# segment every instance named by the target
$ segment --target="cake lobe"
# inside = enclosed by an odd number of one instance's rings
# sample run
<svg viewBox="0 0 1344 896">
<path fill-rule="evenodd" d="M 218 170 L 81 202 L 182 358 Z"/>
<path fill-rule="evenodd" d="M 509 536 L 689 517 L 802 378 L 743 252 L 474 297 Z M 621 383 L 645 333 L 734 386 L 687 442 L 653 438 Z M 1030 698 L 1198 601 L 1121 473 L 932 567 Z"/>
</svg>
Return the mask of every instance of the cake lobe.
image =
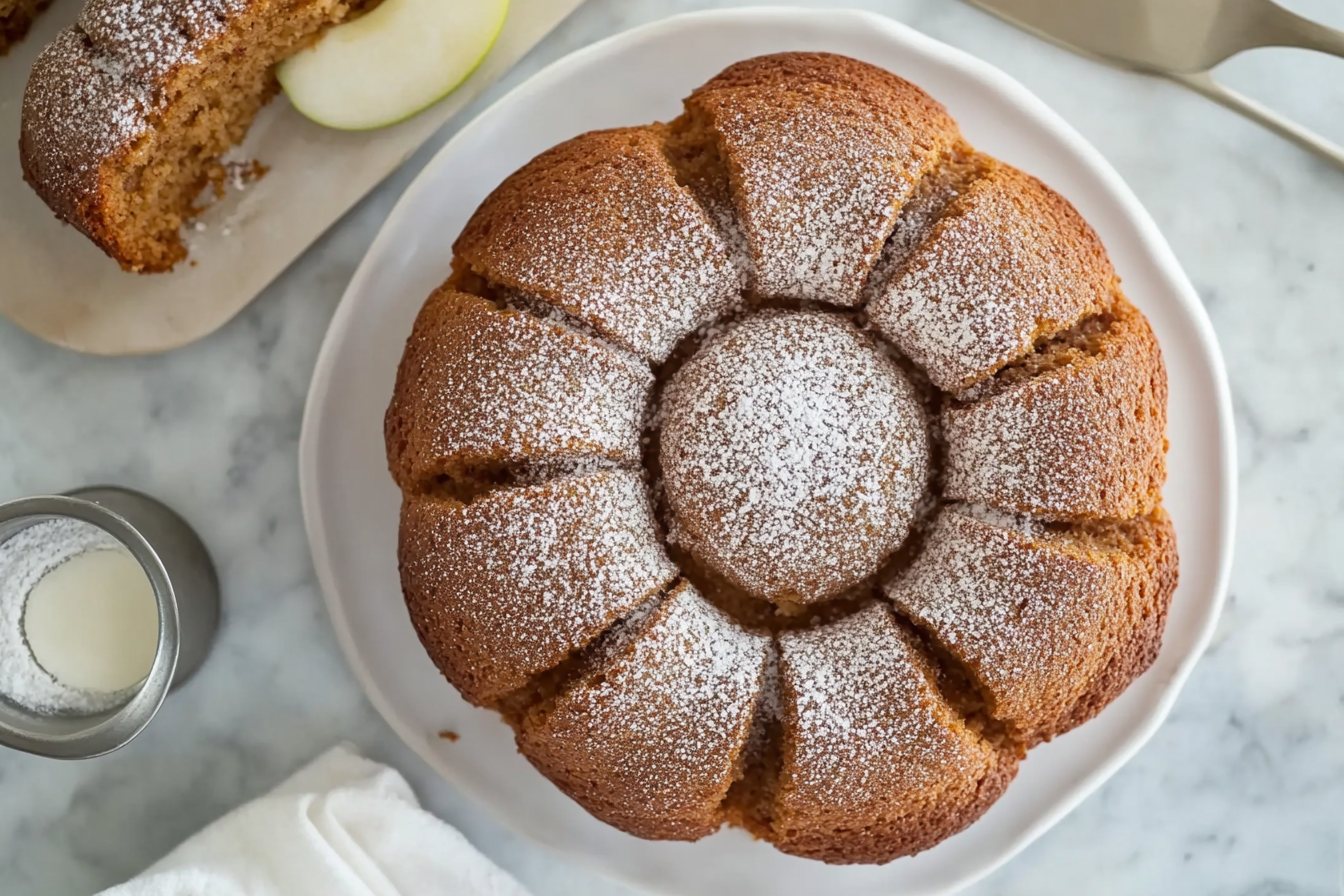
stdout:
<svg viewBox="0 0 1344 896">
<path fill-rule="evenodd" d="M 677 374 L 665 393 L 661 410 L 660 459 L 671 516 L 670 536 L 739 587 L 770 601 L 806 604 L 834 597 L 868 576 L 904 541 L 927 482 L 929 447 L 924 414 L 916 392 L 893 359 L 873 339 L 842 315 L 811 312 L 765 313 L 744 320 L 707 342 Z"/>
</svg>

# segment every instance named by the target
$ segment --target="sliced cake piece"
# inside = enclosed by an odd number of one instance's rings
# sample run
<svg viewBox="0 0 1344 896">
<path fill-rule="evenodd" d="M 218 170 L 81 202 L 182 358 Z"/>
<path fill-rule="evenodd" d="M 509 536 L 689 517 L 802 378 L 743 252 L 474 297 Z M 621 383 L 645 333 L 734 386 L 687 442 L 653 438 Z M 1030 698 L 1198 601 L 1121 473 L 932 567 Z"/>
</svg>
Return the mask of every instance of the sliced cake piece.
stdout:
<svg viewBox="0 0 1344 896">
<path fill-rule="evenodd" d="M 51 0 L 0 0 L 0 56 L 6 55 L 10 47 L 23 39 L 26 35 L 34 19 L 50 5 Z"/>
<path fill-rule="evenodd" d="M 646 363 L 599 340 L 519 311 L 500 309 L 487 300 L 442 287 L 430 296 L 419 315 L 402 360 L 385 427 L 389 462 L 394 477 L 402 487 L 416 487 L 440 477 L 468 485 L 486 483 L 515 466 L 554 467 L 584 459 L 637 464 L 640 458 L 640 435 L 653 376 Z"/>
<path fill-rule="evenodd" d="M 663 361 L 679 339 L 726 311 L 739 299 L 739 276 L 722 236 L 686 187 L 681 186 L 663 150 L 661 128 L 640 127 L 587 133 L 546 151 L 509 177 L 478 208 L 454 246 L 460 264 L 493 285 L 517 291 L 580 320 L 617 345 L 653 361 Z"/>
<path fill-rule="evenodd" d="M 924 850 L 971 824 L 1000 796 L 1016 773 L 1017 755 L 1012 746 L 997 747 L 968 727 L 936 690 L 934 671 L 896 624 L 889 607 L 876 603 L 836 624 L 779 635 L 783 757 L 771 823 L 771 840 L 784 852 L 834 863 L 880 863 Z"/>
<path fill-rule="evenodd" d="M 469 503 L 431 496 L 407 497 L 403 506 L 399 552 L 403 590 L 414 626 L 435 664 L 471 703 L 485 706 L 526 685 L 533 676 L 553 668 L 666 587 L 678 575 L 660 544 L 643 480 L 637 473 L 610 470 L 583 477 L 562 478 L 542 485 L 503 489 L 478 496 Z"/>
<path fill-rule="evenodd" d="M 732 783 L 742 774 L 741 762 L 766 669 L 769 637 L 747 631 L 707 601 L 690 585 L 682 582 L 644 620 L 632 620 L 611 636 L 594 668 L 554 699 L 533 708 L 523 719 L 518 736 L 519 750 L 543 773 L 596 817 L 634 835 L 654 839 L 694 840 L 715 832 L 726 819 L 723 803 Z"/>
<path fill-rule="evenodd" d="M 824 53 L 783 53 L 736 62 L 685 100 L 686 115 L 671 126 L 682 147 L 688 134 L 715 144 L 710 156 L 725 168 L 753 267 L 752 289 L 763 296 L 822 301 L 846 307 L 860 303 L 863 284 L 895 224 L 897 214 L 921 177 L 960 142 L 959 130 L 942 106 L 914 85 L 884 70 L 853 59 Z M 714 197 L 723 190 L 699 191 Z"/>
<path fill-rule="evenodd" d="M 24 100 L 20 152 L 25 179 L 60 218 L 78 228 L 128 271 L 166 272 L 188 254 L 178 230 L 197 210 L 196 203 L 206 186 L 222 187 L 228 172 L 220 157 L 242 139 L 259 109 L 279 90 L 272 66 L 312 40 L 325 28 L 343 20 L 369 0 L 165 0 L 153 3 L 89 0 L 75 24 L 60 33 L 33 65 Z"/>
<path fill-rule="evenodd" d="M 870 287 L 868 310 L 875 327 L 923 369 L 937 388 L 958 394 L 1031 351 L 1034 345 L 1109 307 L 1116 277 L 1099 238 L 1068 201 L 1036 179 L 1005 164 L 981 156 L 979 176 L 957 196 L 923 242 L 913 250 L 891 277 Z"/>
<path fill-rule="evenodd" d="M 949 498 L 1057 519 L 1128 518 L 1149 512 L 1158 505 L 1165 476 L 1167 377 L 1160 349 L 1146 317 L 1120 296 L 1109 313 L 1089 320 L 988 383 L 992 388 L 988 396 L 970 404 L 950 406 L 941 417 L 946 445 L 944 494 Z"/>
<path fill-rule="evenodd" d="M 986 711 L 1028 744 L 1046 740 L 1092 717 L 1155 660 L 1175 582 L 1177 565 L 1173 527 L 1162 512 L 1122 523 L 1095 524 L 1061 532 L 993 511 L 953 505 L 942 511 L 918 560 L 886 590 L 893 603 L 963 666 L 983 693 Z"/>
</svg>

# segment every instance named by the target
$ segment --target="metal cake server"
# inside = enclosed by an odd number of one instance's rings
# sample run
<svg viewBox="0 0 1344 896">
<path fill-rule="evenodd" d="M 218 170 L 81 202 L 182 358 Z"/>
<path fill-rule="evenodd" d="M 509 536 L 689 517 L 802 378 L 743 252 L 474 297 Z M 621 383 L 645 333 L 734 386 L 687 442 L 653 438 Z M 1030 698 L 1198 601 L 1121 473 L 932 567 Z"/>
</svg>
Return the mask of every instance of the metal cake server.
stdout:
<svg viewBox="0 0 1344 896">
<path fill-rule="evenodd" d="M 1123 68 L 1165 77 L 1184 85 L 1245 116 L 1344 169 L 1344 148 L 1269 108 L 1216 82 L 1209 71 L 1225 60 L 1245 50 L 1269 46 L 1305 48 L 1344 57 L 1344 32 L 1316 23 L 1267 0 L 967 0 L 1021 28 L 1078 53 Z"/>
</svg>

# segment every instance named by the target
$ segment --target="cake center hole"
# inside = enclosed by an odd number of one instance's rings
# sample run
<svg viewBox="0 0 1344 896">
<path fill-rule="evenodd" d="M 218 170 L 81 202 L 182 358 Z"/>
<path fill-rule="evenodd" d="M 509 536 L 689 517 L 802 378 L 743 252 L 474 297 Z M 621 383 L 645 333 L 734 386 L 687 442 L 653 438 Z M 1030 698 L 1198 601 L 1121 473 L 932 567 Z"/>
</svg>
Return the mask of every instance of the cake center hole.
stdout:
<svg viewBox="0 0 1344 896">
<path fill-rule="evenodd" d="M 780 604 L 811 604 L 837 597 L 873 573 L 905 541 L 927 482 L 930 459 L 926 420 L 916 390 L 882 346 L 844 315 L 813 311 L 770 311 L 745 319 L 708 340 L 671 380 L 663 397 L 659 455 L 669 511 L 669 538 L 730 582 L 754 596 Z"/>
</svg>

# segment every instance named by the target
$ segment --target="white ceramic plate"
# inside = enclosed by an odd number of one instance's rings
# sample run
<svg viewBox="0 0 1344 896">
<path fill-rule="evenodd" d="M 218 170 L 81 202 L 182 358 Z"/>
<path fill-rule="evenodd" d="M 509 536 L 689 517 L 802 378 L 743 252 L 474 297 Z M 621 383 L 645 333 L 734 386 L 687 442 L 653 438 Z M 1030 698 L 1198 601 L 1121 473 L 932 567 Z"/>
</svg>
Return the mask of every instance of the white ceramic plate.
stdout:
<svg viewBox="0 0 1344 896">
<path fill-rule="evenodd" d="M 764 892 L 785 896 L 948 893 L 986 874 L 1054 824 L 1131 757 L 1159 726 L 1213 630 L 1230 566 L 1235 491 L 1232 419 L 1224 369 L 1209 321 L 1169 248 L 1137 199 L 1095 149 L 1023 87 L 991 66 L 880 16 L 855 12 L 750 9 L 687 15 L 628 32 L 575 53 L 532 78 L 472 122 L 427 166 L 396 206 L 347 290 L 318 361 L 304 426 L 300 460 L 304 507 L 317 572 L 345 655 L 375 706 L 405 741 L 442 775 L 519 831 L 569 857 L 652 891 L 703 896 Z M 399 495 L 385 471 L 381 422 L 405 339 L 422 300 L 448 273 L 451 243 L 472 210 L 503 177 L 544 149 L 584 130 L 674 118 L 681 97 L 733 61 L 758 54 L 797 49 L 828 50 L 867 60 L 909 78 L 946 104 L 974 145 L 1045 179 L 1074 203 L 1101 234 L 1134 302 L 1149 316 L 1163 346 L 1170 374 L 1170 474 L 1165 501 L 1178 529 L 1182 566 L 1161 654 L 1153 668 L 1093 722 L 1031 753 L 1006 795 L 976 825 L 925 853 L 880 867 L 833 867 L 785 856 L 733 829 L 693 844 L 640 841 L 598 822 L 565 797 L 515 752 L 509 730 L 491 713 L 470 708 L 438 674 L 419 645 L 400 598 L 395 556 Z M 446 727 L 462 735 L 454 744 L 435 736 Z"/>
</svg>

